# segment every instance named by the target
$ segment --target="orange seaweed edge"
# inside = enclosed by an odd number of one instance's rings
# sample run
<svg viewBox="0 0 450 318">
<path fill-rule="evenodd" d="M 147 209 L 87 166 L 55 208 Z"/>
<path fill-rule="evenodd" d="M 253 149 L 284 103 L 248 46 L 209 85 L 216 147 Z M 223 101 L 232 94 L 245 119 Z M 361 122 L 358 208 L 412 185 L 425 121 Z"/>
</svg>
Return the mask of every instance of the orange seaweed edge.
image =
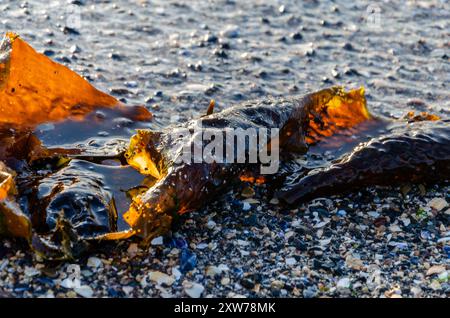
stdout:
<svg viewBox="0 0 450 318">
<path fill-rule="evenodd" d="M 309 116 L 309 131 L 306 140 L 309 145 L 317 142 L 324 138 L 332 136 L 338 131 L 354 127 L 363 122 L 373 119 L 373 117 L 368 110 L 366 103 L 364 86 L 347 92 L 341 87 L 336 87 L 336 92 L 322 103 L 315 105 L 313 111 Z"/>
<path fill-rule="evenodd" d="M 0 123 L 12 123 L 19 126 L 33 126 L 42 122 L 57 121 L 70 117 L 75 119 L 80 118 L 97 107 L 113 107 L 121 104 L 115 98 L 96 89 L 83 78 L 68 68 L 53 61 L 44 55 L 37 52 L 17 35 L 10 32 L 6 34 L 6 42 L 9 38 L 11 48 L 8 60 L 0 64 L 0 70 L 3 74 L 0 84 Z"/>
</svg>

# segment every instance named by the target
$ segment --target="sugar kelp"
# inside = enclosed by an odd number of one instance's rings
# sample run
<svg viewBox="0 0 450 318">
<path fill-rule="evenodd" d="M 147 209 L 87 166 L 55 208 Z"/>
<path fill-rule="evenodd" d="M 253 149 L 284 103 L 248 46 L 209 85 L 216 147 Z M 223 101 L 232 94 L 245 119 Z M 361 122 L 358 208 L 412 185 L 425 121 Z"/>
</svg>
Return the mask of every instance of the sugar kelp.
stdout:
<svg viewBox="0 0 450 318">
<path fill-rule="evenodd" d="M 124 134 L 151 121 L 152 115 L 146 108 L 139 106 L 126 106 L 111 96 L 96 89 L 84 79 L 66 67 L 52 61 L 47 57 L 38 53 L 16 34 L 7 33 L 0 45 L 0 234 L 25 238 L 37 253 L 48 259 L 59 259 L 75 257 L 87 249 L 89 239 L 100 233 L 115 231 L 123 226 L 116 219 L 116 208 L 126 209 L 126 193 L 119 190 L 143 183 L 145 178 L 136 171 L 121 162 L 130 134 Z M 110 133 L 108 137 L 99 137 L 99 133 L 106 134 Z"/>
</svg>

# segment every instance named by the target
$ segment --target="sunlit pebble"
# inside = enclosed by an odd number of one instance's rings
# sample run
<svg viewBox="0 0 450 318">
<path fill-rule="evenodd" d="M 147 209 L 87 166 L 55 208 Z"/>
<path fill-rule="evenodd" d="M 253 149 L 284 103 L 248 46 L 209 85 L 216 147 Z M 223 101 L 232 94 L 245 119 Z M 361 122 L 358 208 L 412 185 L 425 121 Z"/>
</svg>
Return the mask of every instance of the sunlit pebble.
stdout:
<svg viewBox="0 0 450 318">
<path fill-rule="evenodd" d="M 99 131 L 97 135 L 101 137 L 105 137 L 109 136 L 109 133 L 105 131 Z"/>
<path fill-rule="evenodd" d="M 71 46 L 69 50 L 70 50 L 70 52 L 74 54 L 76 53 L 80 53 L 81 51 L 81 49 L 76 45 L 72 45 L 74 46 Z"/>
</svg>

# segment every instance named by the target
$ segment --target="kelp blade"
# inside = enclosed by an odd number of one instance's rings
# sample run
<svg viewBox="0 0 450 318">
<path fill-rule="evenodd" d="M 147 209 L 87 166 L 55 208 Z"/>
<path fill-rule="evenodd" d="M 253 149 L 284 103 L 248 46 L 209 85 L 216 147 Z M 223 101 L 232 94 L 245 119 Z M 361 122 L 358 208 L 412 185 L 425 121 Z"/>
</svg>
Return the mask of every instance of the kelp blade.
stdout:
<svg viewBox="0 0 450 318">
<path fill-rule="evenodd" d="M 16 190 L 14 182 L 14 172 L 9 169 L 0 161 L 0 235 L 5 235 L 29 239 L 31 235 L 31 223 L 27 216 L 24 215 L 15 201 Z"/>
<path fill-rule="evenodd" d="M 85 115 L 96 107 L 112 107 L 120 104 L 116 99 L 96 89 L 83 78 L 63 65 L 54 62 L 47 57 L 38 53 L 24 41 L 13 33 L 8 33 L 0 46 L 0 124 L 5 123 L 12 124 L 16 127 L 23 126 L 33 126 L 43 122 L 58 121 L 70 117 L 75 118 Z"/>
<path fill-rule="evenodd" d="M 174 213 L 181 214 L 194 209 L 222 193 L 216 189 L 216 193 L 202 195 L 205 184 L 201 181 L 205 169 L 212 171 L 220 170 L 211 166 L 205 168 L 205 164 L 194 165 L 184 164 L 186 169 L 170 162 L 161 164 L 161 160 L 164 156 L 151 146 L 154 142 L 151 137 L 161 138 L 161 134 L 145 131 L 139 131 L 131 140 L 126 156 L 128 163 L 142 173 L 151 175 L 159 181 L 145 193 L 135 196 L 129 210 L 124 216 L 125 220 L 138 235 L 148 240 L 153 235 L 158 235 L 170 226 Z M 298 147 L 298 143 L 306 140 L 307 144 L 311 145 L 342 131 L 356 126 L 373 118 L 367 108 L 364 92 L 364 88 L 357 89 L 346 92 L 342 87 L 333 87 L 300 97 L 292 102 L 292 108 L 285 110 L 291 112 L 292 116 L 280 128 L 283 135 L 280 139 L 292 139 L 294 142 L 284 143 L 282 151 L 291 152 L 292 148 L 301 149 L 306 147 Z M 204 116 L 201 120 L 209 120 L 209 124 L 214 127 L 216 120 L 219 125 L 225 121 L 232 127 L 236 126 L 243 114 L 250 117 L 252 113 L 260 119 L 258 112 L 268 111 L 265 105 L 251 109 L 243 105 L 235 123 L 229 112 L 217 113 L 212 117 Z M 183 187 L 184 181 L 176 178 L 175 173 L 179 175 L 185 175 L 188 180 L 199 180 L 198 184 L 193 181 Z M 229 179 L 233 177 L 230 169 L 230 175 L 212 175 L 211 179 Z M 162 152 L 175 152 L 182 147 L 175 146 L 171 149 L 161 149 Z M 245 165 L 237 165 L 236 169 L 245 169 Z M 247 123 L 251 122 L 251 118 L 246 117 Z M 305 119 L 305 122 L 292 122 Z M 294 136 L 300 132 L 301 136 Z"/>
</svg>

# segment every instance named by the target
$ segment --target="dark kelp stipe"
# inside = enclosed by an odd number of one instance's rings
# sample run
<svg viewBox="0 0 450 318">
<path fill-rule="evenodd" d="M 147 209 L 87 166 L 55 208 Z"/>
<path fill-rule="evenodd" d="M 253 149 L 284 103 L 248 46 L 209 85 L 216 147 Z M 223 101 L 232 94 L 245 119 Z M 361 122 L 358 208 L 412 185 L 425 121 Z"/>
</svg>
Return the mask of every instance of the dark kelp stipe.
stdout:
<svg viewBox="0 0 450 318">
<path fill-rule="evenodd" d="M 403 182 L 433 182 L 450 179 L 450 122 L 429 114 L 411 115 L 401 120 L 391 121 L 374 117 L 367 111 L 363 88 L 347 92 L 338 86 L 297 97 L 249 101 L 213 114 L 213 102 L 203 117 L 157 131 L 142 129 L 152 116 L 143 107 L 128 108 L 109 96 L 96 90 L 76 74 L 38 54 L 16 36 L 10 34 L 0 48 L 0 107 L 3 111 L 0 123 L 0 234 L 25 238 L 36 253 L 46 259 L 69 259 L 77 257 L 90 248 L 92 242 L 139 236 L 146 243 L 153 237 L 167 232 L 176 216 L 201 207 L 243 181 L 254 180 L 265 183 L 284 204 L 295 204 L 315 197 L 373 185 L 391 185 Z M 184 149 L 207 146 L 208 138 L 195 138 L 219 132 L 226 134 L 227 129 L 250 129 L 258 131 L 277 128 L 279 138 L 269 135 L 256 146 L 246 141 L 243 151 L 246 158 L 253 152 L 269 152 L 280 146 L 279 172 L 269 175 L 259 176 L 262 161 L 236 163 L 238 154 L 235 150 L 223 163 L 191 160 L 187 164 Z M 322 152 L 322 147 L 332 150 L 336 157 L 334 161 L 324 160 L 318 165 L 311 164 L 310 154 Z M 128 144 L 122 138 L 133 129 L 139 129 Z M 180 130 L 191 132 L 189 139 L 176 133 Z M 33 62 L 42 65 L 39 71 L 34 69 Z M 98 137 L 106 130 L 110 135 L 106 138 Z M 78 128 L 76 136 L 66 136 Z M 72 83 L 61 89 L 66 81 Z"/>
</svg>

